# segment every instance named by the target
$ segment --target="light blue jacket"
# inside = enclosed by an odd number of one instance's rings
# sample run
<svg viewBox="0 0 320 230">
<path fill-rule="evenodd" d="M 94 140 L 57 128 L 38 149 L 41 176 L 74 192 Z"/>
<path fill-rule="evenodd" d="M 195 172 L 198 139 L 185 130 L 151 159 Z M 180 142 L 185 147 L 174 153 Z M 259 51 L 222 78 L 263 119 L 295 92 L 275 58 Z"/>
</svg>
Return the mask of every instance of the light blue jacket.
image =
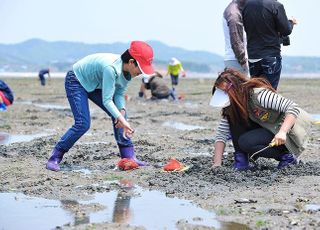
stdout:
<svg viewBox="0 0 320 230">
<path fill-rule="evenodd" d="M 87 92 L 91 92 L 97 89 L 102 89 L 102 95 L 103 103 L 105 107 L 111 114 L 114 118 L 118 118 L 121 115 L 119 111 L 122 109 L 125 109 L 125 103 L 124 94 L 127 88 L 128 83 L 131 79 L 130 75 L 125 77 L 122 71 L 122 67 L 123 63 L 119 55 L 108 53 L 97 53 L 85 57 L 77 62 L 73 66 L 73 70 L 78 79 L 81 84 L 86 90 Z"/>
</svg>

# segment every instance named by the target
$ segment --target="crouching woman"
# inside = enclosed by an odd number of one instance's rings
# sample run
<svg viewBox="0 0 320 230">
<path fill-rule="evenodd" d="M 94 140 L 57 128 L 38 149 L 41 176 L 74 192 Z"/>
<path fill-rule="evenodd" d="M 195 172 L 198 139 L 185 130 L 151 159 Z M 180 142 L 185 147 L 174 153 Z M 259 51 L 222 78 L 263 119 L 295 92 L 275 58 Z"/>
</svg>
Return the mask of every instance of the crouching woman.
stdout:
<svg viewBox="0 0 320 230">
<path fill-rule="evenodd" d="M 255 161 L 258 157 L 271 158 L 279 161 L 277 168 L 281 169 L 290 165 L 297 164 L 297 158 L 302 152 L 307 139 L 307 131 L 311 122 L 307 113 L 290 100 L 279 95 L 266 80 L 259 78 L 248 79 L 246 76 L 239 72 L 231 69 L 227 69 L 217 77 L 213 89 L 213 95 L 210 102 L 210 106 L 222 108 L 222 117 L 216 133 L 213 166 L 221 166 L 226 141 L 231 137 L 235 149 L 234 156 L 234 169 L 239 170 L 245 170 L 249 168 L 249 158 L 255 153 L 273 143 L 274 146 L 265 149 L 252 157 Z"/>
</svg>

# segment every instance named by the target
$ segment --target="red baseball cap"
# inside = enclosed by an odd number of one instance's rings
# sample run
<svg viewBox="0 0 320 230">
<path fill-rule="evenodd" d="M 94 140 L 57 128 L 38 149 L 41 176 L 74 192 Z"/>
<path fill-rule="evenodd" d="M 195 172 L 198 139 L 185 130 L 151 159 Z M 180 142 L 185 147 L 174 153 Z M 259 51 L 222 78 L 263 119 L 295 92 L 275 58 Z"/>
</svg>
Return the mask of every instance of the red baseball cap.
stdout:
<svg viewBox="0 0 320 230">
<path fill-rule="evenodd" d="M 130 54 L 138 63 L 138 65 L 141 71 L 145 74 L 149 75 L 154 74 L 154 69 L 152 65 L 153 57 L 153 50 L 151 46 L 146 43 L 142 41 L 132 41 L 128 50 Z"/>
</svg>

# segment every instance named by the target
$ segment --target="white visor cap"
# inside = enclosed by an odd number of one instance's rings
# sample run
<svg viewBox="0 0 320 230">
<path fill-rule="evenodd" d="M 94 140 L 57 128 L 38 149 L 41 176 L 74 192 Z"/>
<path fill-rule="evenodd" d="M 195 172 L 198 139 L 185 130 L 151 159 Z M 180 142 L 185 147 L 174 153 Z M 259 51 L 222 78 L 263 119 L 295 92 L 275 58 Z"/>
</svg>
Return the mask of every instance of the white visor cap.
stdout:
<svg viewBox="0 0 320 230">
<path fill-rule="evenodd" d="M 209 105 L 213 107 L 225 108 L 226 107 L 230 105 L 230 100 L 228 94 L 222 90 L 218 88 L 216 88 L 214 93 L 212 97 L 211 98 Z"/>
</svg>

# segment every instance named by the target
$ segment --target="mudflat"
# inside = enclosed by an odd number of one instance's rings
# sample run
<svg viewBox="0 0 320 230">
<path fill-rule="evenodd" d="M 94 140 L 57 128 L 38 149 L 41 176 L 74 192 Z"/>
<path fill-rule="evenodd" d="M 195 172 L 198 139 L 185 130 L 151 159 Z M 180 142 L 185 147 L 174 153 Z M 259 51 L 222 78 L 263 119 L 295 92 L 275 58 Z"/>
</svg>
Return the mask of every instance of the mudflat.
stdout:
<svg viewBox="0 0 320 230">
<path fill-rule="evenodd" d="M 220 118 L 220 112 L 208 106 L 214 79 L 182 79 L 177 90 L 182 99 L 176 102 L 167 100 L 155 101 L 147 100 L 137 97 L 141 79 L 134 79 L 128 89 L 127 109 L 130 123 L 135 130 L 133 139 L 137 156 L 140 160 L 149 161 L 149 166 L 130 171 L 114 170 L 119 159 L 117 146 L 114 137 L 110 118 L 94 104 L 90 104 L 91 112 L 91 128 L 65 156 L 61 164 L 62 172 L 52 172 L 45 169 L 45 164 L 56 142 L 73 123 L 73 117 L 65 94 L 63 78 L 54 78 L 43 88 L 36 78 L 4 78 L 15 94 L 15 103 L 4 112 L 0 112 L 0 132 L 9 135 L 34 135 L 33 140 L 0 145 L 0 193 L 14 192 L 36 197 L 59 200 L 84 200 L 93 194 L 122 189 L 119 183 L 105 183 L 125 179 L 145 189 L 164 192 L 167 196 L 190 200 L 201 208 L 215 212 L 219 221 L 242 223 L 253 229 L 320 229 L 320 210 L 307 208 L 311 206 L 316 207 L 320 206 L 320 124 L 312 126 L 308 145 L 297 166 L 281 170 L 276 169 L 277 161 L 270 159 L 259 159 L 259 169 L 242 172 L 232 170 L 233 156 L 233 149 L 230 142 L 227 147 L 223 167 L 212 169 L 212 159 L 215 131 Z M 319 92 L 320 79 L 280 79 L 279 93 L 294 101 L 311 114 L 320 114 Z M 143 227 L 104 222 L 94 225 L 88 223 L 72 226 L 62 226 L 62 228 L 83 229 L 138 229 Z M 191 168 L 183 173 L 164 173 L 160 167 L 174 157 Z M 81 206 L 73 205 L 74 213 L 87 213 L 94 212 L 103 208 L 98 206 Z M 180 224 L 177 229 L 193 229 L 188 223 Z M 89 170 L 90 174 L 82 174 L 79 170 Z M 196 229 L 212 229 L 198 225 Z"/>
</svg>

